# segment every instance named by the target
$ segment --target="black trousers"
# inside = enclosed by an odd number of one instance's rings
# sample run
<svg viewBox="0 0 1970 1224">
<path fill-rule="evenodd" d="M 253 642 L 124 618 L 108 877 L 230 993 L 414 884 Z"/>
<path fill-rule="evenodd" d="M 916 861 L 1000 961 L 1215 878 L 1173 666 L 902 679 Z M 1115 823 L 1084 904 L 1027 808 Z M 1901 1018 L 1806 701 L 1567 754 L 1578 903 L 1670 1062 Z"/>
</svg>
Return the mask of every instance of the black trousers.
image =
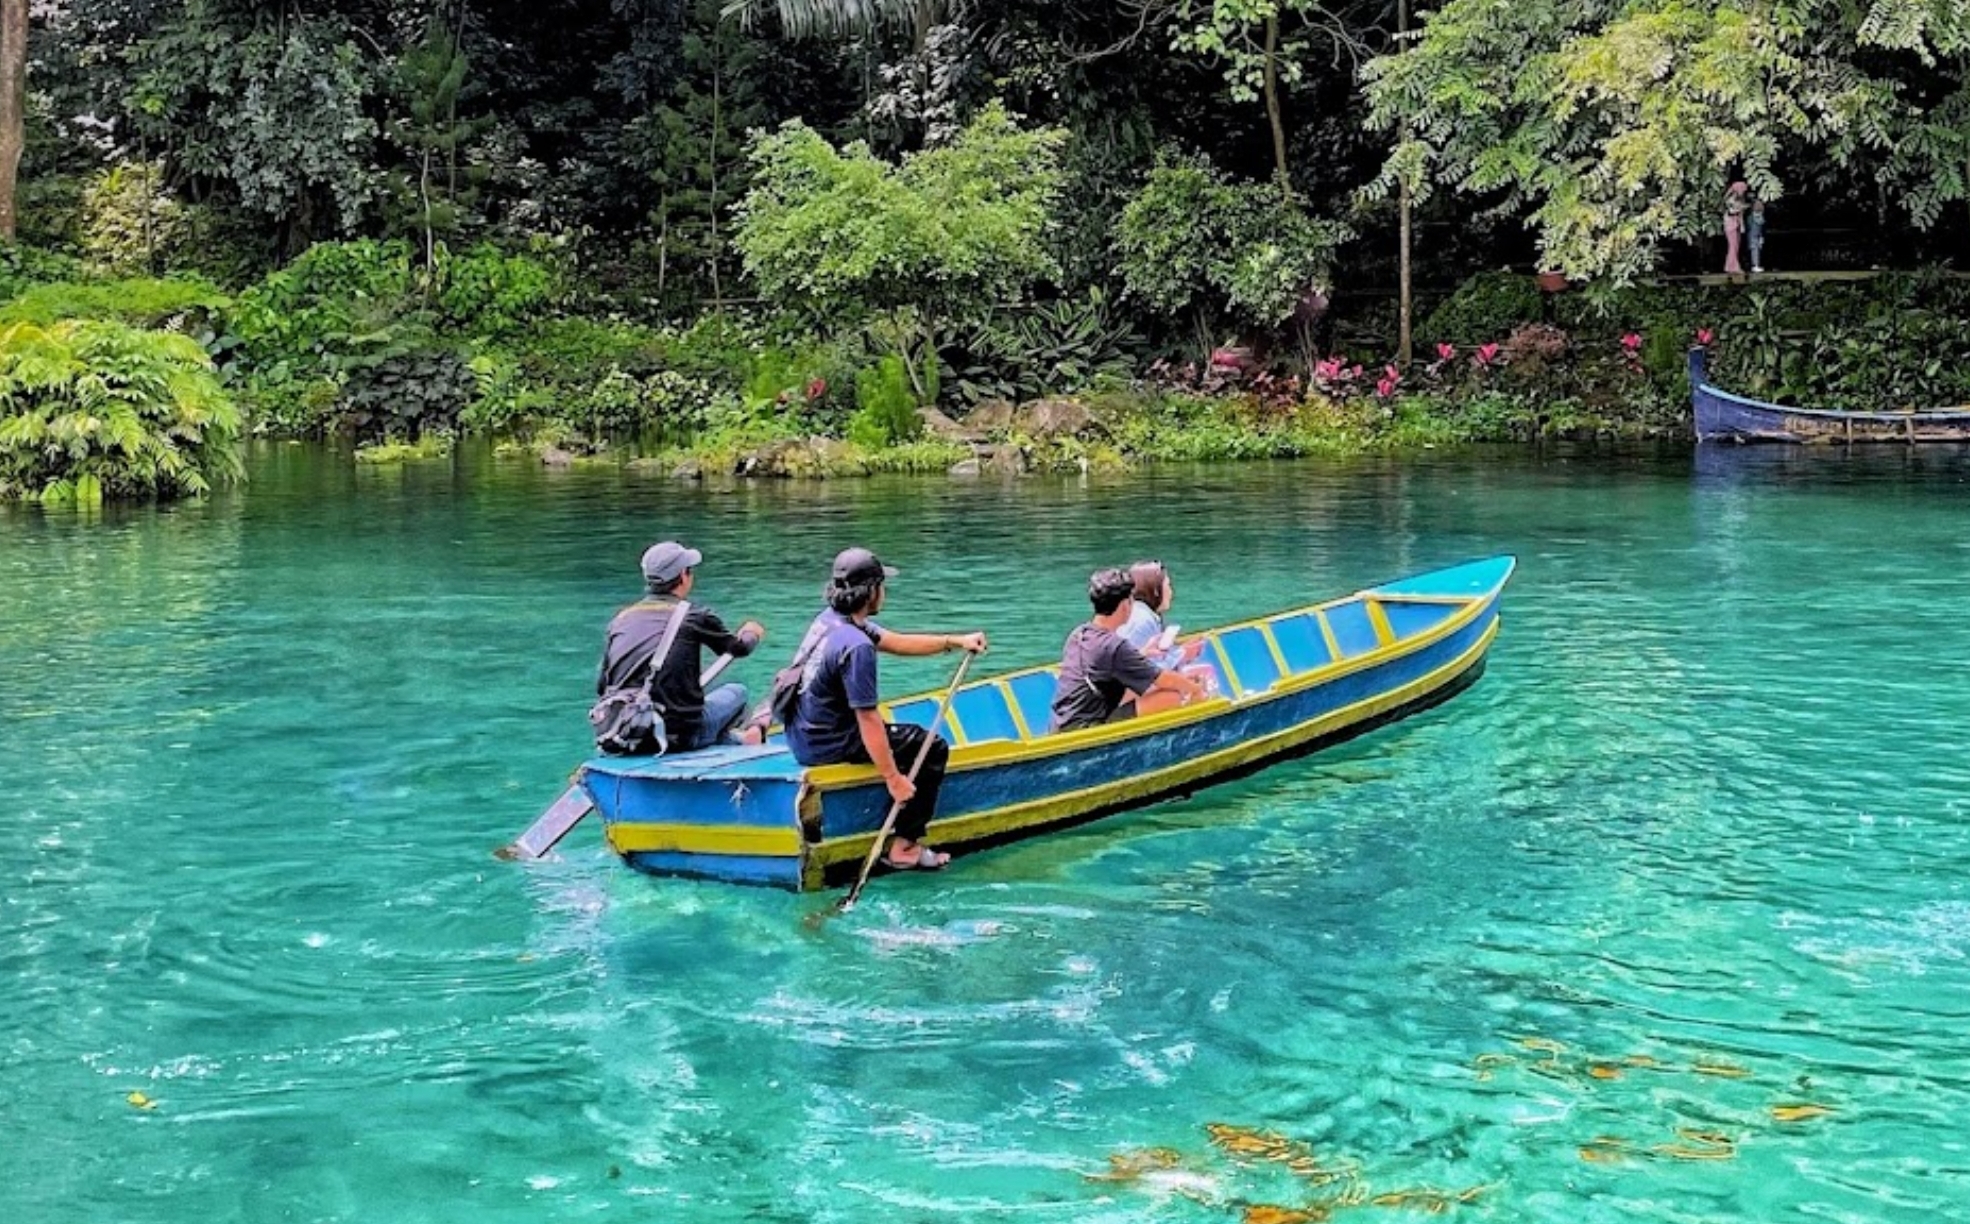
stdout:
<svg viewBox="0 0 1970 1224">
<path fill-rule="evenodd" d="M 914 842 L 921 841 L 934 814 L 948 762 L 949 748 L 944 738 L 930 737 L 930 747 L 915 777 L 915 795 L 900 809 L 895 826 L 895 834 Z M 886 724 L 887 738 L 897 769 L 907 776 L 928 734 L 924 728 L 914 725 Z M 858 736 L 853 745 L 850 759 L 859 763 L 872 763 Z"/>
</svg>

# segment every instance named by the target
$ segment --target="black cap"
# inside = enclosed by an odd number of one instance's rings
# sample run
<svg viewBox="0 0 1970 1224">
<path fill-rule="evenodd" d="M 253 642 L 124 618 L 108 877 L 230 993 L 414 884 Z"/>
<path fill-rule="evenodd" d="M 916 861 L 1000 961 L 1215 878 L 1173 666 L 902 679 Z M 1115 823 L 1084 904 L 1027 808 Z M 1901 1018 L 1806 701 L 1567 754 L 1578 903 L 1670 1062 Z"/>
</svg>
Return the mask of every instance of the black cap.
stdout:
<svg viewBox="0 0 1970 1224">
<path fill-rule="evenodd" d="M 899 571 L 893 567 L 884 565 L 874 553 L 864 548 L 850 548 L 839 553 L 833 561 L 832 577 L 834 584 L 841 586 L 853 586 L 873 583 L 897 576 Z"/>
</svg>

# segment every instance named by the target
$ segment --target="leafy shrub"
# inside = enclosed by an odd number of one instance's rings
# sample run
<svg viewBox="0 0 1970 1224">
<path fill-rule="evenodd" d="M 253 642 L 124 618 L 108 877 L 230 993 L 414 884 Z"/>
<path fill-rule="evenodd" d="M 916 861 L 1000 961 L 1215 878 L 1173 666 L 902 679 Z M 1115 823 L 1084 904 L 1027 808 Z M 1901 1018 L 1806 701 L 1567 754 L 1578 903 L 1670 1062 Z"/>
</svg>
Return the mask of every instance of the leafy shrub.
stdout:
<svg viewBox="0 0 1970 1224">
<path fill-rule="evenodd" d="M 676 371 L 658 370 L 641 376 L 613 368 L 567 406 L 562 418 L 586 432 L 593 441 L 651 431 L 677 435 L 699 427 L 717 395 L 707 383 Z"/>
<path fill-rule="evenodd" d="M 574 316 L 543 320 L 506 341 L 531 379 L 552 380 L 559 376 L 571 381 L 584 381 L 614 366 L 639 374 L 678 363 L 674 355 L 681 341 L 670 335 L 639 324 Z"/>
<path fill-rule="evenodd" d="M 239 355 L 264 390 L 293 381 L 339 374 L 339 363 L 351 353 L 390 342 L 405 330 L 400 321 L 411 287 L 411 255 L 407 243 L 362 241 L 316 244 L 287 267 L 270 274 L 261 283 L 239 295 L 229 321 L 238 341 Z"/>
<path fill-rule="evenodd" d="M 767 341 L 762 329 L 749 321 L 728 313 L 712 313 L 701 316 L 688 329 L 672 338 L 665 347 L 664 360 L 670 367 L 693 377 L 737 390 L 756 354 L 766 346 Z"/>
<path fill-rule="evenodd" d="M 29 287 L 0 309 L 0 322 L 28 322 L 46 326 L 65 319 L 113 320 L 140 327 L 154 327 L 177 322 L 171 330 L 186 330 L 190 325 L 206 323 L 228 305 L 228 299 L 211 283 L 192 278 L 159 279 L 140 277 L 122 280 L 48 283 Z"/>
<path fill-rule="evenodd" d="M 161 265 L 160 254 L 190 247 L 193 239 L 193 220 L 185 206 L 163 189 L 163 167 L 155 161 L 121 162 L 99 173 L 89 184 L 82 195 L 81 250 L 92 265 L 117 275 L 154 271 Z"/>
<path fill-rule="evenodd" d="M 857 409 L 849 421 L 848 436 L 851 442 L 873 449 L 914 438 L 921 426 L 907 368 L 901 357 L 892 354 L 883 357 L 877 364 L 858 373 L 856 383 Z"/>
<path fill-rule="evenodd" d="M 0 249 L 11 253 L 24 246 L 34 255 L 58 254 L 72 263 L 69 270 L 37 278 L 43 280 L 73 279 L 81 273 L 80 261 L 75 254 L 80 249 L 82 200 L 90 180 L 77 174 L 44 173 L 23 174 L 17 188 L 17 242 L 0 245 Z M 0 289 L 7 294 L 15 290 Z"/>
<path fill-rule="evenodd" d="M 341 395 L 339 426 L 361 444 L 395 441 L 416 442 L 432 435 L 452 433 L 473 392 L 473 371 L 457 353 L 442 348 L 390 354 L 352 371 Z"/>
<path fill-rule="evenodd" d="M 466 430 L 501 433 L 525 431 L 550 414 L 563 400 L 557 387 L 533 382 L 517 357 L 505 350 L 491 349 L 472 356 L 468 363 L 473 374 L 474 397 L 460 416 L 460 426 Z"/>
<path fill-rule="evenodd" d="M 1135 367 L 1134 354 L 1141 349 L 1140 336 L 1110 305 L 1105 291 L 1096 286 L 1080 296 L 1022 310 L 993 311 L 963 339 L 955 393 L 969 404 L 992 398 L 1022 400 L 1046 395 L 1078 392 L 1103 379 L 1125 380 Z"/>
<path fill-rule="evenodd" d="M 1484 343 L 1508 334 L 1517 327 L 1542 320 L 1543 296 L 1531 277 L 1511 272 L 1483 272 L 1472 276 L 1429 314 L 1418 333 L 1423 340 L 1459 344 Z"/>
<path fill-rule="evenodd" d="M 749 414 L 785 416 L 806 433 L 842 436 L 857 405 L 857 375 L 870 358 L 870 343 L 864 335 L 848 334 L 829 341 L 773 339 L 753 352 L 745 363 L 740 398 Z"/>
<path fill-rule="evenodd" d="M 467 335 L 498 336 L 535 322 L 535 316 L 548 307 L 560 290 L 557 271 L 529 255 L 507 253 L 489 244 L 479 244 L 456 256 L 440 251 L 434 295 L 445 325 Z"/>
<path fill-rule="evenodd" d="M 145 331 L 112 321 L 70 320 L 46 327 L 21 321 L 0 329 L 0 402 L 7 406 L 0 420 L 0 498 L 40 497 L 45 500 L 197 496 L 240 477 L 238 411 L 213 374 L 209 358 L 193 339 L 180 334 Z"/>
<path fill-rule="evenodd" d="M 0 298 L 13 299 L 38 284 L 78 281 L 85 275 L 84 264 L 75 257 L 16 242 L 0 244 Z"/>
<path fill-rule="evenodd" d="M 1503 345 L 1499 359 L 1520 378 L 1534 377 L 1567 353 L 1569 338 L 1564 331 L 1551 325 L 1534 323 L 1520 326 L 1509 335 Z"/>
</svg>

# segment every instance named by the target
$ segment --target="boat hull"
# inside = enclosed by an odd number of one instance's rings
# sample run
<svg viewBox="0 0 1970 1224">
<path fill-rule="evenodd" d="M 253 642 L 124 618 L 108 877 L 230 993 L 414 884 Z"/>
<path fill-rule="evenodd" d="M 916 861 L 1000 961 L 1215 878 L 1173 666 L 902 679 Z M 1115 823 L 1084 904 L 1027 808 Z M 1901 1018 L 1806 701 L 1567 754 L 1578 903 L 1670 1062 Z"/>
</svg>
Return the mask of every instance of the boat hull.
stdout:
<svg viewBox="0 0 1970 1224">
<path fill-rule="evenodd" d="M 1044 668 L 967 686 L 954 706 L 953 753 L 929 841 L 962 853 L 1197 791 L 1359 735 L 1448 699 L 1479 678 L 1499 623 L 1498 598 L 1513 563 L 1500 557 L 1360 593 L 1347 600 L 1206 633 L 1205 659 L 1219 669 L 1225 698 L 1143 719 L 1060 735 L 1032 735 L 1038 697 L 1052 682 Z M 609 842 L 630 866 L 647 872 L 816 890 L 853 876 L 887 813 L 887 791 L 868 766 L 801 768 L 778 746 L 721 748 L 677 758 L 591 760 L 580 777 L 603 817 Z M 928 722 L 935 695 L 894 703 L 885 713 L 897 721 Z M 1011 722 L 995 729 L 989 697 L 1002 692 Z M 1028 719 L 1015 712 L 1023 695 Z M 1294 660 L 1319 662 L 1295 670 Z"/>
<path fill-rule="evenodd" d="M 1689 352 L 1689 368 L 1695 429 L 1699 441 L 1764 442 L 1813 444 L 1834 443 L 1958 443 L 1970 441 L 1970 411 L 1892 412 L 1858 412 L 1790 407 L 1725 392 L 1708 383 L 1705 351 L 1699 348 Z"/>
</svg>

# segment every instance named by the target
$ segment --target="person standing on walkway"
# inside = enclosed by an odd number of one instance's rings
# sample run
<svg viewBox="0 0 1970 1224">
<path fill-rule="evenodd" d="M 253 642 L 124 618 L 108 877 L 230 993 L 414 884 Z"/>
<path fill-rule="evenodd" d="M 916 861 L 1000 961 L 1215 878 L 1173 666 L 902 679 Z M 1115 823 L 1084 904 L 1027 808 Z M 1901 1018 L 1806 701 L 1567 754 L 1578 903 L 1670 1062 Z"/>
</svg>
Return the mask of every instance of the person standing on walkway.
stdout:
<svg viewBox="0 0 1970 1224">
<path fill-rule="evenodd" d="M 1724 272 L 1729 275 L 1743 275 L 1743 269 L 1740 259 L 1740 248 L 1744 214 L 1747 208 L 1748 188 L 1746 183 L 1740 180 L 1731 183 L 1724 199 L 1723 226 L 1727 250 Z"/>
<path fill-rule="evenodd" d="M 872 618 L 883 609 L 888 581 L 899 573 L 865 548 L 850 548 L 837 555 L 825 594 L 828 606 L 811 628 L 792 714 L 785 722 L 786 741 L 795 759 L 803 766 L 849 763 L 873 764 L 893 801 L 902 804 L 884 860 L 890 868 L 935 870 L 948 864 L 950 857 L 923 844 L 943 780 L 950 751 L 945 740 L 916 725 L 884 723 L 880 715 L 877 652 L 919 657 L 961 648 L 978 654 L 987 648 L 985 633 L 939 634 L 905 633 L 884 629 Z M 926 752 L 913 782 L 907 771 L 922 750 Z"/>
<path fill-rule="evenodd" d="M 1761 198 L 1753 198 L 1750 202 L 1746 219 L 1746 237 L 1752 273 L 1763 273 L 1762 252 L 1765 234 L 1765 201 Z"/>
<path fill-rule="evenodd" d="M 658 660 L 650 688 L 651 701 L 661 710 L 668 752 L 693 751 L 723 740 L 745 711 L 748 691 L 739 683 L 722 684 L 707 695 L 701 685 L 701 651 L 741 658 L 751 654 L 766 634 L 763 625 L 749 619 L 734 634 L 713 610 L 692 603 L 664 659 Z M 648 593 L 645 599 L 619 611 L 609 624 L 596 684 L 598 695 L 640 687 L 649 675 L 653 656 L 665 639 L 671 618 L 694 589 L 694 573 L 703 555 L 673 540 L 650 546 L 640 562 Z M 661 746 L 653 742 L 642 745 L 638 751 L 656 753 Z"/>
</svg>

